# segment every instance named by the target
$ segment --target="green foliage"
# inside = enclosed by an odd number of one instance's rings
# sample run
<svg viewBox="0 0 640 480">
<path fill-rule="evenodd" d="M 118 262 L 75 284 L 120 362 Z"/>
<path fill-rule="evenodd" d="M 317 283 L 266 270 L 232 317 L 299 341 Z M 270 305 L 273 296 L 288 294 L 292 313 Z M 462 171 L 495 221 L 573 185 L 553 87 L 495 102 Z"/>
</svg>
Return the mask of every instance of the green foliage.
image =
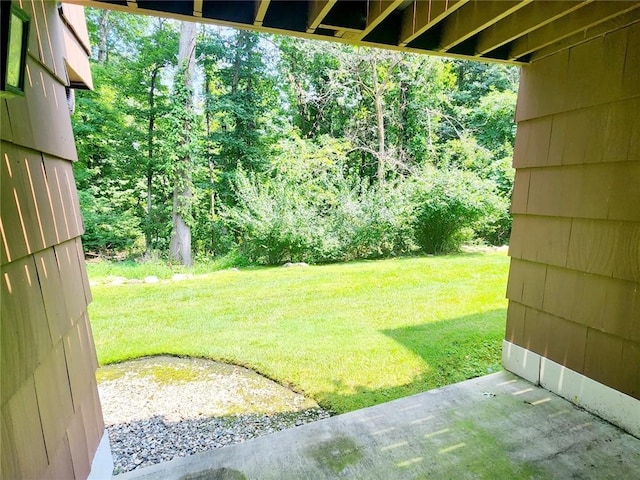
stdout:
<svg viewBox="0 0 640 480">
<path fill-rule="evenodd" d="M 131 16 L 89 9 L 89 31 L 97 52 L 92 67 L 96 91 L 78 92 L 77 111 L 73 121 L 80 160 L 74 166 L 87 228 L 85 240 L 92 249 L 139 248 L 144 237 L 146 256 L 168 253 L 175 182 L 185 182 L 179 209 L 191 229 L 194 255 L 200 258 L 236 253 L 250 262 L 271 263 L 290 261 L 326 262 L 409 254 L 419 249 L 434 251 L 455 249 L 463 239 L 503 244 L 508 239 L 511 222 L 508 208 L 513 182 L 512 155 L 515 130 L 513 121 L 518 71 L 511 67 L 468 62 L 203 26 L 197 42 L 196 106 L 190 113 L 184 107 L 188 94 L 180 83 L 181 72 L 175 66 L 179 38 L 175 21 Z M 428 232 L 441 231 L 439 240 L 425 240 Z"/>
<path fill-rule="evenodd" d="M 325 237 L 322 224 L 317 221 L 316 211 L 299 192 L 296 186 L 281 178 L 277 178 L 267 183 L 258 182 L 254 174 L 249 176 L 239 169 L 236 174 L 236 189 L 237 205 L 223 210 L 223 215 L 236 235 L 240 252 L 253 262 L 269 264 L 275 264 L 287 261 L 297 262 L 318 260 L 322 247 L 322 242 Z"/>
<path fill-rule="evenodd" d="M 83 213 L 83 217 L 85 228 L 83 239 L 84 248 L 89 251 L 130 251 L 134 242 L 142 233 L 139 220 L 131 209 L 127 207 L 128 202 L 125 195 L 115 188 L 110 188 L 111 195 L 107 197 L 103 195 L 93 195 L 90 190 L 79 191 L 80 206 Z"/>
<path fill-rule="evenodd" d="M 516 92 L 511 90 L 502 91 L 490 90 L 485 96 L 481 97 L 476 107 L 473 111 L 470 126 L 481 145 L 485 148 L 499 154 L 506 145 L 513 145 L 515 139 L 516 127 L 514 122 L 516 99 Z"/>
<path fill-rule="evenodd" d="M 268 166 L 268 153 L 270 142 L 268 130 L 267 113 L 275 99 L 272 78 L 263 62 L 264 50 L 257 33 L 245 31 L 234 31 L 228 37 L 223 35 L 217 36 L 204 34 L 202 40 L 205 44 L 201 47 L 206 54 L 204 64 L 205 76 L 209 83 L 205 87 L 205 113 L 207 121 L 207 136 L 205 140 L 209 160 L 215 168 L 217 174 L 215 179 L 216 189 L 220 198 L 227 203 L 233 203 L 233 184 L 236 170 L 241 163 L 248 171 L 265 171 Z"/>
<path fill-rule="evenodd" d="M 501 199 L 494 192 L 495 185 L 491 182 L 479 179 L 469 172 L 453 169 L 445 171 L 429 167 L 418 177 L 414 178 L 411 199 L 415 209 L 412 216 L 416 242 L 426 253 L 443 253 L 457 250 L 465 239 L 465 233 L 481 220 L 485 220 L 495 214 Z"/>
<path fill-rule="evenodd" d="M 173 151 L 167 142 L 167 130 L 168 88 L 162 78 L 163 69 L 172 61 L 177 44 L 177 35 L 170 22 L 162 20 L 135 22 L 131 17 L 110 11 L 106 18 L 108 56 L 103 63 L 91 62 L 96 91 L 78 92 L 76 114 L 72 117 L 79 158 L 74 167 L 80 193 L 85 198 L 81 203 L 87 231 L 84 237 L 85 243 L 95 250 L 108 250 L 137 244 L 141 235 L 145 234 L 150 248 L 165 249 L 168 245 L 170 205 L 167 201 L 171 198 L 166 182 L 167 152 Z M 127 241 L 115 240 L 103 232 L 111 229 L 116 236 L 128 235 Z M 89 17 L 99 21 L 105 11 L 91 11 Z M 89 21 L 92 35 L 99 36 L 98 26 Z M 124 228 L 123 222 L 136 228 Z M 151 208 L 146 204 L 151 199 Z"/>
<path fill-rule="evenodd" d="M 345 261 L 357 259 L 372 259 L 407 254 L 415 250 L 410 221 L 410 206 L 406 200 L 404 185 L 399 182 L 382 187 L 371 186 L 364 180 L 352 188 L 343 188 L 339 193 L 338 200 L 330 219 L 330 223 L 338 248 L 333 257 L 329 256 L 326 260 L 338 260 Z"/>
<path fill-rule="evenodd" d="M 291 138 L 281 141 L 278 147 L 279 154 L 272 163 L 272 175 L 266 178 L 238 170 L 235 184 L 237 204 L 224 208 L 222 214 L 226 224 L 235 234 L 239 250 L 250 260 L 257 263 L 274 264 L 290 261 L 321 262 L 351 260 L 361 258 L 376 258 L 410 252 L 412 245 L 406 203 L 403 199 L 402 182 L 396 182 L 383 188 L 370 185 L 367 180 L 345 177 L 344 173 L 348 160 L 346 155 L 349 145 L 326 136 L 320 137 L 317 142 L 301 139 L 292 131 Z"/>
<path fill-rule="evenodd" d="M 253 263 L 276 264 L 286 262 L 324 262 L 376 258 L 413 253 L 417 248 L 432 254 L 457 250 L 463 241 L 472 239 L 477 234 L 491 243 L 504 241 L 509 227 L 508 203 L 505 197 L 499 195 L 495 181 L 482 178 L 472 171 L 455 168 L 455 163 L 442 170 L 428 165 L 407 179 L 399 179 L 381 186 L 362 179 L 346 177 L 348 145 L 336 142 L 328 137 L 321 137 L 319 142 L 301 139 L 294 134 L 279 144 L 279 154 L 273 161 L 272 175 L 267 177 L 238 170 L 235 185 L 236 205 L 222 207 L 221 216 L 225 226 L 233 232 L 240 252 Z M 469 158 L 463 156 L 465 166 Z"/>
</svg>

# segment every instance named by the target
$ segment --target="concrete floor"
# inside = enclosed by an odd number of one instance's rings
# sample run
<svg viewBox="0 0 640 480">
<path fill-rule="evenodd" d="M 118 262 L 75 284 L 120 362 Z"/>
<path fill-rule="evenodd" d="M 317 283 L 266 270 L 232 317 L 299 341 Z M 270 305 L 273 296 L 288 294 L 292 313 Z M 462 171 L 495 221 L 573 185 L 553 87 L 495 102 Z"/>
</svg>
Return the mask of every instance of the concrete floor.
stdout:
<svg viewBox="0 0 640 480">
<path fill-rule="evenodd" d="M 551 393 L 507 372 L 490 375 L 259 438 L 236 445 L 168 462 L 117 476 L 117 480 L 177 479 L 181 480 L 302 479 L 508 479 L 640 479 L 640 440 Z"/>
</svg>

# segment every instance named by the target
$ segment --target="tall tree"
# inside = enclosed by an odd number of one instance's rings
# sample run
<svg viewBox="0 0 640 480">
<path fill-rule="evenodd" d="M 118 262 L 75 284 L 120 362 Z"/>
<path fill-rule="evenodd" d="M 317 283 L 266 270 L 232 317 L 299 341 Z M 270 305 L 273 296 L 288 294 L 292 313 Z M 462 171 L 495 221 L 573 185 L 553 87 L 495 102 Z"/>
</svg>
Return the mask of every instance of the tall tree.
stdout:
<svg viewBox="0 0 640 480">
<path fill-rule="evenodd" d="M 94 48 L 93 57 L 100 64 L 108 63 L 112 57 L 119 58 L 125 57 L 134 61 L 138 54 L 138 40 L 145 37 L 147 28 L 151 18 L 142 16 L 125 14 L 121 12 L 98 9 L 86 8 L 87 24 L 91 43 Z"/>
<path fill-rule="evenodd" d="M 162 81 L 163 70 L 175 60 L 175 54 L 178 44 L 176 32 L 170 22 L 164 19 L 154 19 L 149 35 L 140 39 L 140 47 L 138 59 L 133 70 L 133 87 L 139 99 L 134 114 L 139 122 L 146 121 L 146 130 L 139 143 L 146 145 L 147 158 L 145 162 L 138 162 L 142 171 L 138 174 L 146 179 L 145 241 L 145 254 L 150 257 L 154 242 L 154 236 L 157 236 L 158 224 L 154 219 L 159 211 L 154 203 L 154 196 L 156 176 L 164 171 L 167 163 L 164 159 L 166 148 L 161 135 L 158 135 L 158 129 L 167 126 L 162 124 L 163 116 L 167 115 L 167 88 Z"/>
<path fill-rule="evenodd" d="M 110 11 L 106 9 L 101 12 L 98 28 L 99 41 L 98 46 L 97 60 L 99 64 L 104 64 L 107 59 L 108 53 L 107 45 L 108 25 L 108 19 Z"/>
<path fill-rule="evenodd" d="M 387 174 L 393 164 L 397 163 L 397 159 L 393 163 L 387 144 L 387 131 L 390 114 L 386 98 L 397 86 L 396 71 L 403 57 L 399 53 L 366 48 L 360 48 L 341 57 L 342 69 L 341 80 L 352 87 L 360 101 L 358 107 L 359 114 L 355 115 L 350 123 L 350 135 L 356 148 L 371 155 L 375 162 L 374 175 L 380 185 L 384 185 Z"/>
<path fill-rule="evenodd" d="M 225 50 L 217 72 L 222 86 L 207 102 L 208 114 L 216 118 L 218 126 L 210 132 L 211 142 L 215 145 L 213 158 L 216 168 L 219 172 L 217 189 L 219 197 L 226 202 L 233 202 L 233 184 L 236 170 L 240 164 L 248 171 L 264 171 L 268 165 L 269 138 L 265 119 L 266 113 L 278 101 L 271 83 L 271 78 L 262 60 L 263 56 L 259 43 L 260 37 L 257 33 L 245 31 L 235 31 L 230 38 L 223 39 Z"/>
<path fill-rule="evenodd" d="M 170 243 L 170 257 L 181 264 L 189 266 L 192 262 L 191 253 L 191 200 L 193 195 L 192 186 L 193 164 L 193 130 L 195 126 L 193 120 L 193 79 L 195 67 L 196 24 L 191 22 L 181 22 L 178 58 L 178 70 L 176 74 L 174 98 L 177 121 L 175 127 L 182 129 L 176 133 L 178 141 L 177 157 L 173 166 L 173 186 L 172 231 Z"/>
</svg>

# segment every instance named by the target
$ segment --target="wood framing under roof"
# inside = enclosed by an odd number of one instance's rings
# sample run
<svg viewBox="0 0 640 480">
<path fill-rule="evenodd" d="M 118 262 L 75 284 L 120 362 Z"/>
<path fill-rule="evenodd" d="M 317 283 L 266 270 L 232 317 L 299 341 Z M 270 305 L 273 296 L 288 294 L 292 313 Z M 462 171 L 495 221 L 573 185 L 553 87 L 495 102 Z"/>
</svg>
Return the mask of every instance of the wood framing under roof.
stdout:
<svg viewBox="0 0 640 480">
<path fill-rule="evenodd" d="M 567 1 L 527 0 L 246 0 L 187 0 L 179 1 L 145 0 L 68 0 L 88 6 L 155 15 L 255 30 L 378 47 L 456 57 L 515 63 L 529 63 L 555 52 L 640 21 L 640 1 L 571 0 Z"/>
</svg>

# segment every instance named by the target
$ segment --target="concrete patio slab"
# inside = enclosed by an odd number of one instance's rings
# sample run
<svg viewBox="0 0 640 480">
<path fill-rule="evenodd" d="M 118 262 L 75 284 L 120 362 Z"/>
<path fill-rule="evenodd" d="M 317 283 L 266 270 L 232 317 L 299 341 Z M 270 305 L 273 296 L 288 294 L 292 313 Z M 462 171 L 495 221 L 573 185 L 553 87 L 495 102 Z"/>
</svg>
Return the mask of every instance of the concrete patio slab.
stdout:
<svg viewBox="0 0 640 480">
<path fill-rule="evenodd" d="M 640 440 L 549 392 L 507 372 L 486 376 L 266 436 L 228 447 L 167 462 L 117 476 L 117 480 L 179 479 L 184 480 L 297 479 L 450 479 L 623 479 L 640 478 Z"/>
</svg>

